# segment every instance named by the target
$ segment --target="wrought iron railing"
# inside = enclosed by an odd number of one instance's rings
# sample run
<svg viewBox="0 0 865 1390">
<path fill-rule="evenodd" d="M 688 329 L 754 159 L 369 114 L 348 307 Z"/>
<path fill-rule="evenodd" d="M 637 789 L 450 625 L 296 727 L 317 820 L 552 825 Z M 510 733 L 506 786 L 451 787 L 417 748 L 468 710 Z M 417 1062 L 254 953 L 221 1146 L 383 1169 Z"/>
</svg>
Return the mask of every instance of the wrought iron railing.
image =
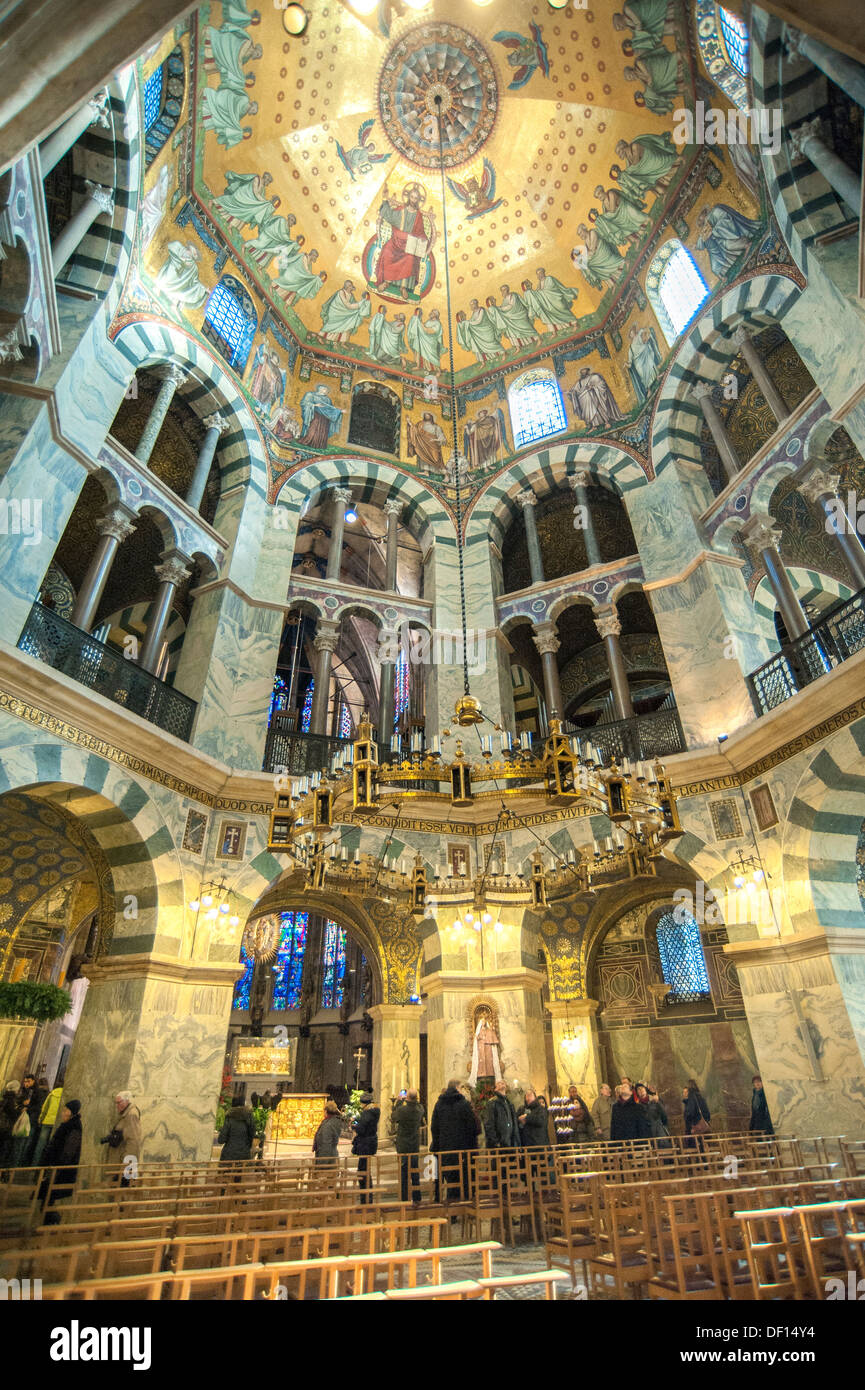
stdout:
<svg viewBox="0 0 865 1390">
<path fill-rule="evenodd" d="M 143 670 L 112 647 L 107 646 L 59 615 L 35 602 L 19 639 L 18 647 L 58 671 L 178 738 L 188 742 L 197 706 L 195 701 Z"/>
<path fill-rule="evenodd" d="M 835 605 L 824 613 L 819 621 L 804 635 L 783 645 L 780 651 L 747 677 L 753 705 L 758 716 L 767 713 L 865 647 L 865 589 Z"/>
<path fill-rule="evenodd" d="M 279 770 L 293 777 L 308 776 L 329 767 L 333 754 L 351 742 L 347 739 L 319 734 L 304 733 L 296 730 L 296 716 L 293 712 L 275 713 L 269 725 L 265 746 L 263 770 L 271 773 Z"/>
<path fill-rule="evenodd" d="M 677 707 L 671 702 L 654 711 L 628 719 L 596 724 L 588 728 L 565 723 L 566 732 L 577 735 L 581 740 L 588 739 L 601 753 L 607 763 L 614 755 L 618 761 L 624 756 L 636 761 L 667 757 L 687 750 Z"/>
</svg>

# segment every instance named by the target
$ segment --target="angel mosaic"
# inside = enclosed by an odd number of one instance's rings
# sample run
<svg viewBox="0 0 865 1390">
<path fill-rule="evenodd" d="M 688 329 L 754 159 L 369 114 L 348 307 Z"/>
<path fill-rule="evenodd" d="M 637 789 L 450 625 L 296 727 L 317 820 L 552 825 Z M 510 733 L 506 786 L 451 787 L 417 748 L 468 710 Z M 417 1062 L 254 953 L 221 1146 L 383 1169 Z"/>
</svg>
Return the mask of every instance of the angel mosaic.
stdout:
<svg viewBox="0 0 865 1390">
<path fill-rule="evenodd" d="M 550 76 L 550 68 L 547 48 L 543 40 L 540 26 L 531 21 L 529 27 L 530 33 L 528 37 L 512 31 L 499 31 L 493 37 L 509 50 L 506 61 L 510 67 L 515 69 L 513 79 L 508 86 L 511 91 L 524 87 L 539 68 L 545 78 Z"/>
<path fill-rule="evenodd" d="M 359 126 L 357 137 L 358 143 L 346 150 L 339 142 L 335 141 L 338 156 L 353 182 L 359 177 L 372 172 L 374 166 L 390 159 L 392 155 L 376 153 L 376 146 L 371 137 L 375 121 L 370 117 Z"/>
<path fill-rule="evenodd" d="M 479 182 L 473 174 L 462 182 L 451 178 L 447 178 L 447 185 L 451 193 L 462 203 L 467 215 L 467 220 L 472 220 L 496 209 L 505 201 L 501 198 L 495 198 L 496 178 L 494 167 L 488 159 L 483 158 L 483 173 Z"/>
</svg>

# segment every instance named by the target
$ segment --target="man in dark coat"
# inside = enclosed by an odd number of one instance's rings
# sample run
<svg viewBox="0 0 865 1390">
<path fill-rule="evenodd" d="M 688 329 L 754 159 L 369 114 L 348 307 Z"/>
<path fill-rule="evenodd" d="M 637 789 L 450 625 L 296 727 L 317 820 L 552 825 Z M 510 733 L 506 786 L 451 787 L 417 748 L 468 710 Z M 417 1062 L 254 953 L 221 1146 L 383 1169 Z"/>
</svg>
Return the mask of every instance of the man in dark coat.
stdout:
<svg viewBox="0 0 865 1390">
<path fill-rule="evenodd" d="M 752 1094 L 751 1115 L 749 1129 L 753 1132 L 761 1132 L 768 1136 L 774 1135 L 774 1130 L 763 1085 L 761 1075 L 755 1075 L 752 1079 Z"/>
<path fill-rule="evenodd" d="M 22 1166 L 28 1166 L 32 1164 L 39 1133 L 40 1123 L 39 1117 L 42 1106 L 47 1095 L 47 1089 L 39 1085 L 34 1074 L 27 1074 L 23 1080 L 20 1096 L 22 1104 L 26 1108 L 30 1130 L 30 1134 L 24 1147 L 21 1160 Z"/>
<path fill-rule="evenodd" d="M 54 1129 L 45 1151 L 43 1163 L 46 1167 L 57 1167 L 47 1204 L 48 1209 L 57 1201 L 70 1197 L 74 1188 L 81 1151 L 82 1127 L 80 1116 L 81 1102 L 74 1099 L 65 1104 L 61 1112 L 61 1123 Z M 45 1220 L 46 1225 L 59 1224 L 59 1213 L 48 1211 Z M 39 1198 L 44 1202 L 49 1186 L 49 1177 L 45 1177 L 40 1187 Z"/>
<path fill-rule="evenodd" d="M 487 1103 L 484 1113 L 484 1124 L 488 1149 L 519 1147 L 521 1143 L 520 1128 L 515 1109 L 507 1094 L 506 1082 L 501 1080 L 496 1083 L 494 1094 Z"/>
<path fill-rule="evenodd" d="M 458 1080 L 451 1080 L 440 1096 L 433 1110 L 430 1125 L 430 1151 L 441 1156 L 441 1177 L 445 1185 L 447 1199 L 469 1196 L 467 1150 L 476 1150 L 479 1122 L 470 1104 L 460 1092 Z M 436 1201 L 439 1195 L 439 1182 L 436 1178 Z"/>
<path fill-rule="evenodd" d="M 252 1144 L 255 1138 L 255 1122 L 252 1110 L 241 1102 L 234 1104 L 228 1113 L 217 1139 L 223 1146 L 220 1156 L 220 1162 L 247 1160 L 251 1157 Z"/>
<path fill-rule="evenodd" d="M 374 1104 L 373 1094 L 366 1092 L 361 1098 L 361 1113 L 353 1123 L 356 1132 L 351 1151 L 358 1156 L 357 1170 L 361 1204 L 371 1204 L 372 1200 L 368 1158 L 377 1153 L 378 1139 L 377 1133 L 381 1110 Z"/>
<path fill-rule="evenodd" d="M 650 1137 L 650 1125 L 646 1107 L 637 1103 L 630 1085 L 622 1084 L 617 1089 L 617 1099 L 612 1109 L 610 1140 L 643 1139 Z"/>
<path fill-rule="evenodd" d="M 394 1144 L 396 1151 L 400 1156 L 400 1175 L 401 1201 L 406 1202 L 408 1198 L 409 1174 L 411 1178 L 412 1202 L 416 1204 L 422 1200 L 419 1182 L 419 1163 L 420 1131 L 424 1118 L 424 1111 L 415 1088 L 409 1088 L 405 1098 L 396 1104 L 393 1114 Z"/>
<path fill-rule="evenodd" d="M 525 1092 L 524 1103 L 516 1113 L 521 1132 L 521 1144 L 528 1149 L 549 1145 L 548 1111 L 541 1106 L 535 1092 L 530 1089 Z"/>
</svg>

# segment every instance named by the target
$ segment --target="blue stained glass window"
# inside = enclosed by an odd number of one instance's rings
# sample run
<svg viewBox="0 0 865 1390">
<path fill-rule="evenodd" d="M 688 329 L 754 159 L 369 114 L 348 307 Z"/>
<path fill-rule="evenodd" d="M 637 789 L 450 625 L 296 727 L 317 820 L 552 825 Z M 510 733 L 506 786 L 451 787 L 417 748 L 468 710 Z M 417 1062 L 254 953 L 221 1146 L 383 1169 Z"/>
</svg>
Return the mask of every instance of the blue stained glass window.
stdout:
<svg viewBox="0 0 865 1390">
<path fill-rule="evenodd" d="M 288 911 L 281 914 L 281 927 L 274 968 L 275 979 L 271 1006 L 273 1010 L 296 1009 L 300 1004 L 302 977 L 309 913 Z"/>
<path fill-rule="evenodd" d="M 314 690 L 314 678 L 311 678 L 308 686 L 306 692 L 301 712 L 300 730 L 305 733 L 309 732 L 309 728 L 311 713 Z"/>
<path fill-rule="evenodd" d="M 746 77 L 749 70 L 749 39 L 747 26 L 741 18 L 719 6 L 719 16 L 722 33 L 729 60 L 742 77 Z"/>
<path fill-rule="evenodd" d="M 401 650 L 395 666 L 394 728 L 398 726 L 400 717 L 404 711 L 408 709 L 409 703 L 409 664 L 405 652 Z"/>
<path fill-rule="evenodd" d="M 649 268 L 646 279 L 646 292 L 667 340 L 671 346 L 694 319 L 710 295 L 709 287 L 689 250 L 679 240 L 670 240 L 658 251 Z"/>
<path fill-rule="evenodd" d="M 150 76 L 145 83 L 143 100 L 144 108 L 144 120 L 145 132 L 149 131 L 159 116 L 162 108 L 162 100 L 164 85 L 164 68 L 161 64 Z"/>
<path fill-rule="evenodd" d="M 561 432 L 567 428 L 567 419 L 560 389 L 553 373 L 545 368 L 537 368 L 524 373 L 513 382 L 508 392 L 508 400 L 516 449 L 535 440 Z"/>
<path fill-rule="evenodd" d="M 328 919 L 325 926 L 323 960 L 322 1008 L 339 1008 L 343 1001 L 346 964 L 346 933 L 335 921 Z"/>
<path fill-rule="evenodd" d="M 235 985 L 232 1007 L 235 1010 L 248 1010 L 255 961 L 253 957 L 248 955 L 242 946 L 241 951 L 241 963 L 244 967 L 244 973 L 237 981 Z"/>
<path fill-rule="evenodd" d="M 258 323 L 251 300 L 241 284 L 234 277 L 224 276 L 211 292 L 206 304 L 204 314 L 204 335 L 217 346 L 231 366 L 242 372 L 246 364 Z"/>
<path fill-rule="evenodd" d="M 657 924 L 657 941 L 664 981 L 672 986 L 673 997 L 677 1001 L 695 1001 L 711 994 L 710 987 L 698 924 L 693 917 L 677 908 L 662 915 Z"/>
<path fill-rule="evenodd" d="M 341 707 L 340 716 L 339 731 L 340 737 L 346 738 L 350 738 L 352 733 L 352 719 L 350 706 L 343 700 Z"/>
<path fill-rule="evenodd" d="M 272 722 L 274 714 L 284 709 L 286 704 L 286 699 L 289 687 L 288 682 L 284 677 L 277 675 L 274 680 L 273 688 L 269 713 L 269 724 Z"/>
</svg>

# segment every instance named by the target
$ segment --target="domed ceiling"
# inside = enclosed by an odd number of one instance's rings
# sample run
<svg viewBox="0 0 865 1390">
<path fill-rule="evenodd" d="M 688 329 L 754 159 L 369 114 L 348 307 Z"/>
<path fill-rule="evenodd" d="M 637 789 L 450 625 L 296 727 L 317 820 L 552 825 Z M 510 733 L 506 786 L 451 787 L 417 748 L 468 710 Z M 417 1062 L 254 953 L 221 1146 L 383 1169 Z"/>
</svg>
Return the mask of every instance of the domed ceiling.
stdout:
<svg viewBox="0 0 865 1390">
<path fill-rule="evenodd" d="M 279 6 L 216 0 L 199 8 L 186 33 L 167 36 L 157 58 L 145 61 L 144 80 L 178 41 L 187 59 L 187 91 L 177 129 L 146 175 L 138 278 L 131 280 L 114 326 L 141 313 L 170 318 L 209 340 L 237 372 L 266 430 L 270 451 L 293 466 L 304 447 L 328 451 L 344 447 L 356 384 L 371 376 L 400 392 L 404 436 L 389 451 L 445 484 L 441 429 L 448 417 L 447 393 L 429 389 L 449 369 L 448 309 L 444 266 L 450 262 L 459 415 L 466 428 L 493 426 L 488 455 L 471 465 L 478 480 L 513 450 L 501 409 L 509 379 L 528 366 L 553 367 L 567 405 L 567 434 L 619 432 L 642 416 L 668 352 L 651 306 L 647 272 L 656 250 L 673 236 L 689 244 L 710 290 L 742 269 L 767 229 L 756 164 L 748 148 L 693 146 L 675 141 L 697 95 L 727 105 L 698 64 L 693 5 L 676 0 L 597 0 L 587 9 L 511 0 L 380 1 L 368 17 L 357 16 L 348 0 L 308 0 L 309 25 L 302 37 L 287 35 Z M 249 336 L 232 347 L 214 325 L 214 286 L 229 283 L 248 311 Z M 714 209 L 736 222 L 737 234 L 719 256 L 701 235 L 700 218 Z M 621 437 L 639 453 L 646 439 L 643 424 Z M 588 375 L 604 399 L 598 407 L 580 378 Z"/>
</svg>

